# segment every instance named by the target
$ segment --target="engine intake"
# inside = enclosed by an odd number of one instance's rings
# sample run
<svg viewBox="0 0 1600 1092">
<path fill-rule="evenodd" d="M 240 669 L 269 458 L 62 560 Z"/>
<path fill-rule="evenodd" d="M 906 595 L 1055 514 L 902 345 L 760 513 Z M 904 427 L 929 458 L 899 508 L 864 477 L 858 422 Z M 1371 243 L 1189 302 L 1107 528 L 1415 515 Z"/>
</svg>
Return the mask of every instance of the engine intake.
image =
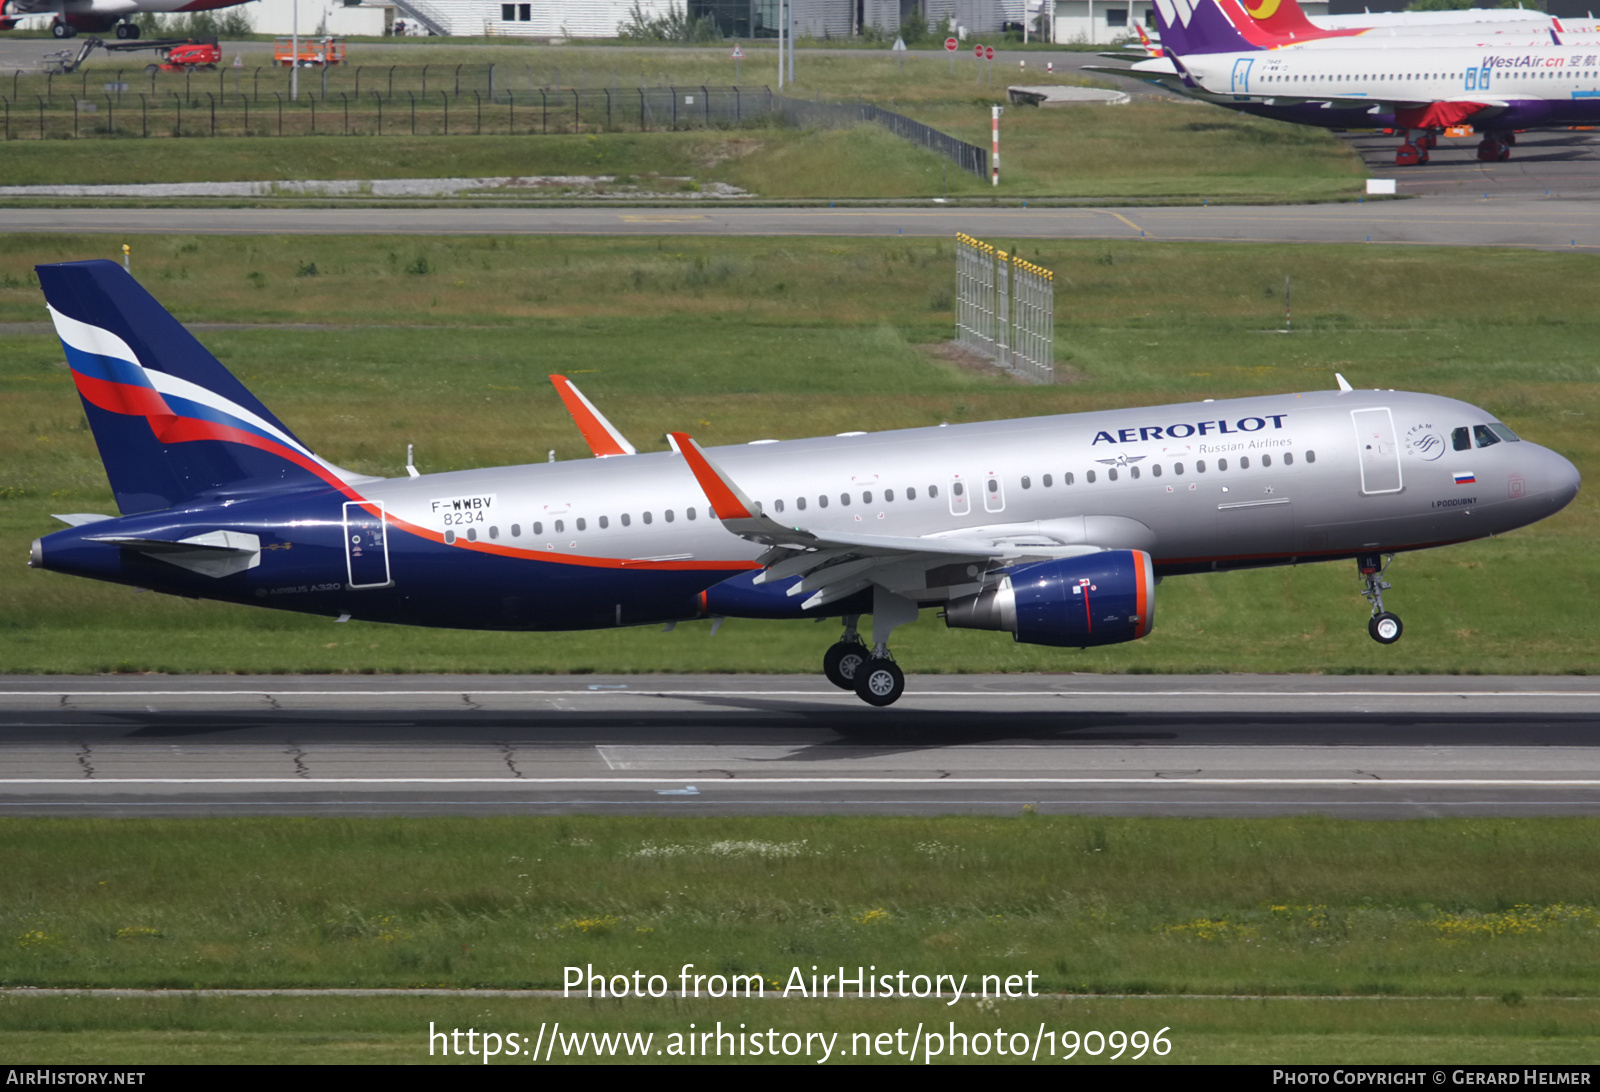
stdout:
<svg viewBox="0 0 1600 1092">
<path fill-rule="evenodd" d="M 1084 647 L 1138 640 L 1153 628 L 1154 570 L 1150 555 L 1141 550 L 1117 550 L 1028 564 L 1011 570 L 999 583 L 976 595 L 950 602 L 944 615 L 948 627 L 1010 631 L 1018 642 L 1064 647 Z"/>
</svg>

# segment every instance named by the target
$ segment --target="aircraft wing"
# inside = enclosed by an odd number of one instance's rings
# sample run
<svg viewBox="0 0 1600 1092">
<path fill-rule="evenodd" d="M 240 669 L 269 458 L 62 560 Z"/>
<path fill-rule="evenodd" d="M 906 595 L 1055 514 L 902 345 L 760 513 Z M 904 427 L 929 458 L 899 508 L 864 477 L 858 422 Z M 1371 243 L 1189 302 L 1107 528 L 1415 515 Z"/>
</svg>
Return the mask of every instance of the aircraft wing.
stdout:
<svg viewBox="0 0 1600 1092">
<path fill-rule="evenodd" d="M 1093 517 L 980 527 L 924 537 L 818 532 L 782 523 L 763 512 L 704 452 L 687 433 L 671 433 L 673 447 L 684 456 L 719 521 L 735 535 L 769 547 L 757 560 L 765 570 L 753 580 L 757 584 L 800 578 L 787 589 L 789 596 L 811 593 L 802 606 L 806 609 L 820 607 L 875 585 L 912 600 L 947 599 L 974 594 L 1009 566 L 1029 561 L 1072 556 L 1113 548 L 1148 548 L 1155 536 L 1143 523 L 1123 517 Z"/>
</svg>

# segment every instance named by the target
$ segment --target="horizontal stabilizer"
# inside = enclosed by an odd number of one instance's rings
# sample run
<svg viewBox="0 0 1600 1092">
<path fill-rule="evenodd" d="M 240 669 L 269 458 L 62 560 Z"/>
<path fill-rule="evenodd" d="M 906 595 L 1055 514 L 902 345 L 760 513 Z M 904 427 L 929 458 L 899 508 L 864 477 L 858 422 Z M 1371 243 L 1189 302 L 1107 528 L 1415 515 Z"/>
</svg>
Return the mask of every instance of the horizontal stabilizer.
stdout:
<svg viewBox="0 0 1600 1092">
<path fill-rule="evenodd" d="M 87 513 L 72 513 L 70 514 L 53 514 L 52 518 L 59 520 L 71 526 L 81 526 L 114 518 L 108 515 Z"/>
<path fill-rule="evenodd" d="M 258 535 L 234 531 L 218 530 L 180 540 L 168 540 L 128 536 L 90 536 L 90 540 L 135 550 L 153 558 L 214 578 L 221 578 L 259 566 L 261 549 Z"/>
</svg>

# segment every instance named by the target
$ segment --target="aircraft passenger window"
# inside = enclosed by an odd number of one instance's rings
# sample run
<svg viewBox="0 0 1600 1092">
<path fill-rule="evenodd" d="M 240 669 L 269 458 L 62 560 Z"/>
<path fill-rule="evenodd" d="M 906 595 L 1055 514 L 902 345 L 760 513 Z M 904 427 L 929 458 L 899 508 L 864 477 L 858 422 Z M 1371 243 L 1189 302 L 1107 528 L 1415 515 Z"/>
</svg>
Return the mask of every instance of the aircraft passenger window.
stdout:
<svg viewBox="0 0 1600 1092">
<path fill-rule="evenodd" d="M 1217 463 L 1219 472 L 1225 472 L 1228 468 L 1227 458 L 1220 458 Z"/>
<path fill-rule="evenodd" d="M 666 522 L 670 523 L 674 521 L 675 516 L 673 510 L 670 509 L 665 511 L 664 515 Z"/>
<path fill-rule="evenodd" d="M 1096 479 L 1096 475 L 1095 471 L 1091 470 L 1086 472 L 1086 482 L 1090 484 L 1094 483 Z"/>
<path fill-rule="evenodd" d="M 1271 455 L 1262 455 L 1262 462 L 1263 468 L 1269 468 L 1272 464 Z"/>
<path fill-rule="evenodd" d="M 1316 460 L 1314 451 L 1308 450 L 1306 454 L 1306 462 L 1309 464 L 1313 464 Z"/>
<path fill-rule="evenodd" d="M 477 539 L 476 528 L 469 528 L 467 533 L 469 542 L 475 542 Z"/>
<path fill-rule="evenodd" d="M 1072 472 L 1066 472 L 1063 476 L 1063 484 L 1069 486 L 1073 485 L 1075 482 L 1075 478 Z"/>
<path fill-rule="evenodd" d="M 1173 470 L 1174 476 L 1182 476 L 1184 472 L 1184 465 L 1181 463 L 1176 463 Z"/>
<path fill-rule="evenodd" d="M 444 535 L 445 544 L 454 544 L 456 537 L 456 533 L 452 530 L 447 530 Z"/>
<path fill-rule="evenodd" d="M 521 531 L 520 524 L 513 524 L 510 529 L 512 537 L 520 537 Z"/>
<path fill-rule="evenodd" d="M 609 526 L 609 517 L 602 515 L 599 519 L 599 527 L 606 530 Z"/>
<path fill-rule="evenodd" d="M 820 508 L 826 508 L 828 505 L 828 499 L 826 495 L 819 495 L 818 504 Z"/>
<path fill-rule="evenodd" d="M 841 506 L 848 506 L 851 502 L 849 493 L 841 493 L 840 498 Z"/>
<path fill-rule="evenodd" d="M 894 491 L 891 489 L 886 489 L 884 493 L 884 501 L 891 504 L 894 500 Z"/>
<path fill-rule="evenodd" d="M 631 515 L 625 513 L 620 516 L 622 526 L 626 527 L 631 525 Z"/>
<path fill-rule="evenodd" d="M 1113 481 L 1118 480 L 1118 473 L 1115 468 L 1111 468 L 1108 472 L 1108 480 Z"/>
<path fill-rule="evenodd" d="M 914 501 L 916 498 L 916 491 L 914 487 L 908 487 L 906 490 L 906 496 L 908 500 Z"/>
<path fill-rule="evenodd" d="M 554 522 L 554 531 L 559 534 L 564 532 L 564 523 L 561 519 Z"/>
<path fill-rule="evenodd" d="M 938 495 L 938 489 L 937 485 L 930 485 L 928 488 L 928 495 L 930 499 L 937 499 Z"/>
<path fill-rule="evenodd" d="M 1152 474 L 1154 477 L 1158 477 L 1162 476 L 1162 469 L 1161 464 L 1157 463 L 1152 465 Z"/>
<path fill-rule="evenodd" d="M 1053 484 L 1052 479 L 1052 475 L 1046 473 L 1042 478 L 1042 483 L 1045 488 L 1050 488 Z"/>
<path fill-rule="evenodd" d="M 998 483 L 997 479 L 991 478 L 987 480 L 987 489 L 990 494 L 996 494 L 998 491 Z"/>
<path fill-rule="evenodd" d="M 1241 457 L 1240 462 L 1240 469 L 1249 469 L 1249 458 L 1247 457 Z"/>
<path fill-rule="evenodd" d="M 491 526 L 489 529 L 489 538 L 497 540 L 498 538 L 498 526 Z"/>
<path fill-rule="evenodd" d="M 797 510 L 804 511 L 806 508 L 806 499 L 803 497 L 799 497 L 796 501 Z"/>
<path fill-rule="evenodd" d="M 642 516 L 644 524 L 648 525 L 653 523 L 653 517 L 651 512 L 645 511 Z M 560 531 L 560 525 L 558 521 L 557 526 L 557 530 Z"/>
<path fill-rule="evenodd" d="M 1197 460 L 1195 466 L 1196 473 L 1204 473 L 1206 470 L 1206 465 L 1204 460 Z"/>
<path fill-rule="evenodd" d="M 960 482 L 954 482 L 952 488 L 953 492 L 956 497 L 961 497 L 964 493 L 964 484 Z"/>
<path fill-rule="evenodd" d="M 543 532 L 542 523 L 536 521 L 532 526 L 532 531 L 535 536 L 542 535 Z"/>
<path fill-rule="evenodd" d="M 862 503 L 869 505 L 872 503 L 872 495 L 871 491 L 864 491 L 862 495 Z"/>
<path fill-rule="evenodd" d="M 781 498 L 774 501 L 775 511 L 782 513 L 784 510 L 784 502 Z"/>
<path fill-rule="evenodd" d="M 1476 446 L 1481 449 L 1500 442 L 1500 438 L 1493 433 L 1487 425 L 1476 425 L 1473 429 Z"/>
<path fill-rule="evenodd" d="M 1133 479 L 1137 480 L 1140 476 L 1140 469 L 1136 466 L 1130 468 L 1130 474 Z"/>
<path fill-rule="evenodd" d="M 1031 488 L 1031 480 L 1029 476 L 1025 475 L 1021 478 L 1021 487 L 1026 490 Z"/>
<path fill-rule="evenodd" d="M 697 519 L 696 509 L 693 507 L 689 507 L 686 511 L 686 515 L 689 520 L 693 521 Z"/>
<path fill-rule="evenodd" d="M 1285 466 L 1292 465 L 1294 461 L 1294 457 L 1292 452 L 1285 452 L 1283 458 Z"/>
</svg>

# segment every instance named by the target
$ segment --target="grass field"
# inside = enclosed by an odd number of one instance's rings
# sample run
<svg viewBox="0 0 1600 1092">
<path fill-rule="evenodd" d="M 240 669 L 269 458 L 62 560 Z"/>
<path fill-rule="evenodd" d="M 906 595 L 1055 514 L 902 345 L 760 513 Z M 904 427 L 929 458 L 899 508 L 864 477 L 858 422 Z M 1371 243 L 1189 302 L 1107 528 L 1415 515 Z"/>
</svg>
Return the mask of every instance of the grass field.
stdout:
<svg viewBox="0 0 1600 1092">
<path fill-rule="evenodd" d="M 510 55 L 501 47 L 414 47 L 363 52 L 361 63 L 329 71 L 325 97 L 319 77 L 303 76 L 301 102 L 289 102 L 285 73 L 267 68 L 147 76 L 116 61 L 92 61 L 72 76 L 0 75 L 0 94 L 11 101 L 0 185 L 27 184 L 603 174 L 731 183 L 767 201 L 904 197 L 1298 201 L 1347 199 L 1358 193 L 1366 173 L 1359 159 L 1327 132 L 1254 119 L 1197 103 L 1142 100 L 1131 105 L 1008 109 L 1003 125 L 1006 170 L 1000 191 L 875 126 L 848 133 L 785 130 L 760 122 L 746 128 L 663 132 L 665 116 L 654 116 L 645 134 L 624 104 L 639 86 L 745 86 L 755 95 L 773 81 L 753 56 L 737 74 L 725 50 L 587 47 L 540 47 Z M 901 68 L 888 57 L 858 51 L 805 57 L 791 95 L 828 101 L 871 100 L 986 148 L 990 138 L 990 106 L 1005 101 L 1009 69 L 981 83 L 975 62 L 916 55 Z M 574 123 L 571 89 L 614 90 L 617 110 L 600 110 L 594 97 Z M 214 119 L 221 134 L 178 156 L 166 135 L 207 135 Z M 1082 83 L 1079 77 L 1028 72 L 1026 83 Z M 98 89 L 127 81 L 131 90 L 115 96 Z M 523 105 L 508 110 L 508 91 Z M 385 96 L 384 115 L 371 96 Z"/>
<path fill-rule="evenodd" d="M 839 240 L 219 238 L 134 239 L 135 270 L 183 321 L 238 324 L 201 337 L 324 457 L 367 473 L 399 474 L 408 442 L 427 472 L 587 455 L 544 377 L 568 373 L 640 447 L 661 450 L 666 431 L 685 427 L 709 444 L 1331 387 L 1336 369 L 1356 383 L 1461 396 L 1596 473 L 1596 325 L 1586 287 L 1593 258 L 1568 254 L 1334 247 L 1193 246 L 1028 242 L 1022 255 L 1058 271 L 1057 364 L 1069 382 L 1043 389 L 950 364 L 937 349 L 952 335 L 950 244 Z M 933 617 L 897 633 L 897 653 L 911 671 L 1036 671 L 1591 672 L 1600 668 L 1591 630 L 1597 510 L 1591 490 L 1555 518 L 1507 537 L 1400 558 L 1389 603 L 1407 619 L 1407 639 L 1388 649 L 1369 641 L 1352 566 L 1343 564 L 1176 579 L 1162 585 L 1158 627 L 1142 642 L 1082 652 L 1019 645 L 994 634 L 947 630 Z M 702 626 L 541 636 L 423 631 L 376 625 L 331 629 L 326 620 L 158 597 L 13 566 L 0 572 L 0 670 L 18 672 L 146 671 L 810 671 L 828 635 L 813 627 L 734 621 L 717 641 Z M 1 338 L 0 553 L 18 559 L 61 511 L 112 511 L 101 468 L 55 341 L 44 326 L 11 327 Z M 43 318 L 32 263 L 116 253 L 114 238 L 5 236 L 0 247 L 0 330 Z M 1283 276 L 1294 276 L 1297 334 L 1263 336 L 1279 323 Z"/>
<path fill-rule="evenodd" d="M 1022 816 L 1016 818 L 688 820 L 612 818 L 449 820 L 25 821 L 0 823 L 9 896 L 0 910 L 0 984 L 182 988 L 239 987 L 563 987 L 568 966 L 677 980 L 685 963 L 702 975 L 759 975 L 766 1001 L 414 998 L 45 998 L 9 995 L 0 1000 L 0 1040 L 10 1057 L 32 1061 L 423 1061 L 428 1023 L 533 1035 L 540 1021 L 561 1021 L 568 1030 L 683 1032 L 691 1022 L 851 1034 L 927 1027 L 1168 1031 L 1175 1062 L 1586 1062 L 1594 1056 L 1600 914 L 1591 820 L 1463 820 L 1376 824 L 1325 820 L 1132 820 Z M 963 1001 L 771 999 L 816 968 L 968 976 Z M 1079 997 L 972 997 L 986 975 L 1019 976 L 1018 994 L 1033 990 Z M 1257 1000 L 1178 999 L 1173 994 L 1226 995 Z"/>
</svg>

